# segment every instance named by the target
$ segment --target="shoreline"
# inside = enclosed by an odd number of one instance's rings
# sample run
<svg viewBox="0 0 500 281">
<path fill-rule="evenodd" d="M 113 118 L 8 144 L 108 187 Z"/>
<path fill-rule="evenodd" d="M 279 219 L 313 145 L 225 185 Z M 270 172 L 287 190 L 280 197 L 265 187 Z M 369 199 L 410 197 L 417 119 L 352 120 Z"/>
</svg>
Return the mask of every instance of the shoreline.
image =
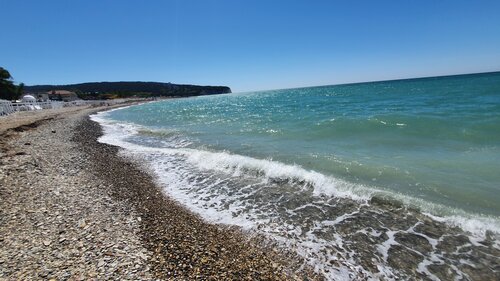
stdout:
<svg viewBox="0 0 500 281">
<path fill-rule="evenodd" d="M 264 242 L 243 233 L 239 228 L 210 224 L 165 195 L 149 175 L 118 155 L 120 148 L 96 142 L 102 132 L 100 125 L 90 120 L 88 114 L 116 107 L 74 110 L 70 112 L 52 112 L 51 116 L 34 118 L 1 131 L 2 141 L 1 164 L 5 169 L 0 176 L 3 211 L 16 206 L 13 212 L 2 211 L 0 266 L 0 278 L 81 278 L 142 279 L 246 279 L 280 280 L 299 279 L 322 279 L 275 249 L 265 249 Z M 130 238 L 128 242 L 121 243 L 89 241 L 77 231 L 91 229 L 100 225 L 99 235 L 87 234 L 107 240 Z M 92 223 L 83 216 L 74 215 L 71 210 L 78 209 L 82 212 L 100 205 Z M 64 227 L 58 227 L 58 233 L 53 233 L 48 219 L 71 221 Z M 74 262 L 65 255 L 65 250 L 76 255 L 93 257 L 84 263 Z M 72 198 L 73 205 L 65 205 L 54 198 L 54 191 L 60 196 Z M 42 211 L 36 209 L 41 201 L 55 201 Z M 46 229 L 33 228 L 31 217 L 35 217 Z M 29 253 L 27 259 L 21 260 L 14 257 L 16 251 Z M 18 166 L 34 163 L 35 168 L 27 169 Z M 37 253 L 49 247 L 56 247 L 52 252 Z M 111 216 L 111 222 L 101 223 L 109 219 L 102 216 L 103 212 Z M 28 178 L 28 183 L 20 182 L 18 178 Z M 40 140 L 26 145 L 28 139 Z M 107 230 L 115 227 L 119 226 L 115 233 Z M 66 187 L 69 178 L 74 186 Z M 22 204 L 27 204 L 34 209 L 29 210 Z M 30 186 L 37 187 L 32 195 Z M 117 239 L 115 235 L 129 233 Z M 89 203 L 84 201 L 90 198 L 94 201 Z M 38 178 L 49 178 L 48 182 Z M 18 202 L 22 198 L 28 203 Z M 24 218 L 18 223 L 19 215 Z M 68 159 L 59 162 L 59 158 Z M 36 174 L 30 172 L 39 169 Z M 17 267 L 19 271 L 11 271 Z"/>
<path fill-rule="evenodd" d="M 284 178 L 293 179 L 303 173 L 294 169 L 289 173 L 265 173 L 270 169 L 265 165 L 258 165 L 238 155 L 228 160 L 227 154 L 193 149 L 165 149 L 159 144 L 157 150 L 155 140 L 142 133 L 134 134 L 127 130 L 121 132 L 121 125 L 114 126 L 103 118 L 91 118 L 102 123 L 106 130 L 106 137 L 101 141 L 124 148 L 122 155 L 127 155 L 137 163 L 150 163 L 143 166 L 152 171 L 153 177 L 158 177 L 161 185 L 192 210 L 210 221 L 220 221 L 238 224 L 239 219 L 263 212 L 265 216 L 277 219 L 269 223 L 258 223 L 260 217 L 255 217 L 257 232 L 276 238 L 289 248 L 294 250 L 327 279 L 398 278 L 415 278 L 427 280 L 437 279 L 448 280 L 454 276 L 470 280 L 494 280 L 497 276 L 495 257 L 498 257 L 498 235 L 487 231 L 483 233 L 470 233 L 451 222 L 428 215 L 419 208 L 391 197 L 375 196 L 362 204 L 350 197 L 320 196 L 308 198 L 306 192 L 299 190 L 310 183 L 280 181 Z M 270 181 L 248 188 L 250 196 L 238 192 L 254 183 L 251 178 L 260 167 L 266 167 L 263 173 L 256 176 L 257 180 L 266 179 Z M 252 203 L 242 205 L 246 209 L 235 214 L 226 203 L 237 205 L 248 200 Z M 240 175 L 241 170 L 250 178 L 240 181 L 234 174 Z M 230 179 L 220 187 L 212 184 Z M 222 172 L 212 178 L 212 173 L 220 168 Z M 228 216 L 221 220 L 216 218 L 222 213 Z M 128 136 L 145 138 L 128 140 Z M 206 185 L 217 187 L 212 189 L 206 189 Z M 233 174 L 234 168 L 239 172 Z M 231 198 L 233 190 L 236 194 Z"/>
</svg>

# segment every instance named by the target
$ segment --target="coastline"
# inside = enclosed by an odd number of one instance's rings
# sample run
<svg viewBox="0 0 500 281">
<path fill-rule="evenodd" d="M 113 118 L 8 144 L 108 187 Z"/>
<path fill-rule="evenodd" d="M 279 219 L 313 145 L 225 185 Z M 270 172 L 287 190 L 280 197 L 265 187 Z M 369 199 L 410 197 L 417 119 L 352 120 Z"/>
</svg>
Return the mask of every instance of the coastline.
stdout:
<svg viewBox="0 0 500 281">
<path fill-rule="evenodd" d="M 315 174 L 276 162 L 227 153 L 180 147 L 169 149 L 177 143 L 177 138 L 163 135 L 169 128 L 179 126 L 174 116 L 146 116 L 150 109 L 147 105 L 142 109 L 111 113 L 115 121 L 106 120 L 107 114 L 91 118 L 103 125 L 106 133 L 99 141 L 123 148 L 121 155 L 128 157 L 150 172 L 163 188 L 175 198 L 206 220 L 240 225 L 244 228 L 254 222 L 255 231 L 282 242 L 281 246 L 291 249 L 300 255 L 319 273 L 332 280 L 412 278 L 427 280 L 462 278 L 468 280 L 495 280 L 497 275 L 498 239 L 497 232 L 484 231 L 474 224 L 464 230 L 454 223 L 459 217 L 450 222 L 440 217 L 434 217 L 423 210 L 402 200 L 381 194 L 358 201 L 350 197 L 321 195 L 308 197 L 310 186 L 302 193 L 303 182 L 293 182 L 296 178 L 303 179 L 308 184 L 322 174 Z M 135 118 L 140 118 L 139 124 L 148 123 L 143 120 L 163 120 L 165 132 L 154 127 L 134 127 Z M 259 221 L 261 213 L 274 219 L 270 221 Z M 164 143 L 157 145 L 155 135 L 157 131 Z M 225 204 L 247 207 L 242 212 Z M 132 112 L 140 112 L 134 119 L 126 115 Z M 314 187 L 323 187 L 324 181 L 320 180 L 317 185 L 313 182 Z M 258 186 L 252 178 L 257 170 Z M 239 181 L 239 175 L 250 176 Z M 479 230 L 470 233 L 466 229 Z M 219 180 L 228 181 L 219 185 Z M 243 189 L 248 193 L 239 193 Z"/>
<path fill-rule="evenodd" d="M 48 115 L 35 116 L 1 131 L 2 141 L 1 159 L 2 169 L 0 176 L 2 200 L 1 223 L 0 277 L 10 279 L 39 278 L 52 279 L 132 279 L 136 280 L 165 279 L 258 279 L 262 280 L 321 279 L 274 248 L 265 248 L 265 242 L 242 233 L 239 229 L 206 223 L 199 217 L 165 196 L 149 175 L 118 155 L 119 148 L 97 142 L 97 138 L 102 134 L 100 125 L 87 118 L 89 114 L 109 108 L 86 108 L 69 112 L 53 112 Z"/>
</svg>

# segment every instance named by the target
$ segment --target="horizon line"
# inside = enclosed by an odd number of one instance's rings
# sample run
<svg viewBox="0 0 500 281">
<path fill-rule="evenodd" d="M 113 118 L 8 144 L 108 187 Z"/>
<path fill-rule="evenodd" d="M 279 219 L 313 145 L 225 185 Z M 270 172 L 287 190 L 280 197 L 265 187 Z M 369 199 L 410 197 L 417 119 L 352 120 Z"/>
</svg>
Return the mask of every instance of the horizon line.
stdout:
<svg viewBox="0 0 500 281">
<path fill-rule="evenodd" d="M 297 89 L 323 87 L 351 85 L 361 84 L 374 83 L 392 82 L 397 81 L 416 80 L 425 79 L 438 78 L 447 77 L 462 76 L 471 75 L 480 75 L 485 74 L 500 73 L 500 68 L 499 70 L 480 72 L 465 73 L 451 74 L 431 76 L 424 76 L 416 77 L 402 78 L 390 79 L 378 80 L 374 80 L 354 82 L 350 82 L 334 84 L 330 84 L 310 86 L 303 86 L 287 88 L 280 88 L 261 90 L 238 92 L 235 94 L 244 93 L 250 93 L 266 91 L 273 91 L 284 90 Z"/>
<path fill-rule="evenodd" d="M 233 94 L 238 94 L 260 92 L 267 91 L 288 90 L 292 89 L 315 88 L 337 86 L 351 85 L 373 83 L 378 83 L 399 81 L 414 80 L 426 79 L 458 76 L 475 75 L 489 74 L 496 73 L 500 72 L 500 70 L 496 70 L 494 71 L 476 72 L 468 73 L 448 74 L 444 75 L 430 76 L 426 76 L 403 78 L 390 79 L 378 80 L 374 80 L 354 82 L 350 82 L 334 84 L 329 84 L 308 86 L 304 86 L 285 88 L 280 88 L 260 90 L 256 90 L 240 92 L 233 92 Z M 218 87 L 227 87 L 231 88 L 231 86 L 225 85 L 209 85 L 187 84 L 179 84 L 170 82 L 150 81 L 144 81 L 132 80 L 126 81 L 120 80 L 122 81 L 104 81 L 82 82 L 66 84 L 47 84 L 25 85 L 26 87 L 47 86 L 65 86 L 82 84 L 91 83 L 117 83 L 126 82 L 157 83 L 171 84 L 182 85 Z"/>
</svg>

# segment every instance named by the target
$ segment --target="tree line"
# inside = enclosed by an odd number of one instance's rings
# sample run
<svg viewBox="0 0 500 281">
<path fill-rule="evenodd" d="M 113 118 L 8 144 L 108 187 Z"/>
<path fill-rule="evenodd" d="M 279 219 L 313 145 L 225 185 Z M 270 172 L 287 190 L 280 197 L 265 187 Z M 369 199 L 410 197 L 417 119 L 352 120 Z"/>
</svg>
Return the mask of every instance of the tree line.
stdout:
<svg viewBox="0 0 500 281">
<path fill-rule="evenodd" d="M 231 93 L 231 89 L 226 86 L 205 86 L 181 84 L 154 82 L 94 82 L 66 85 L 42 85 L 26 86 L 22 83 L 15 85 L 13 78 L 9 72 L 4 68 L 0 66 L 0 99 L 12 100 L 19 99 L 22 95 L 24 91 L 36 93 L 41 92 L 48 92 L 56 90 L 65 90 L 74 92 L 82 99 L 106 99 L 136 97 L 182 97 Z"/>
<path fill-rule="evenodd" d="M 140 97 L 158 97 L 162 96 L 167 97 L 179 96 L 181 97 L 190 96 L 207 95 L 231 93 L 231 89 L 226 86 L 210 86 L 188 85 L 157 82 L 146 82 L 138 81 L 134 82 L 128 81 L 123 82 L 93 82 L 65 85 L 46 85 L 26 86 L 26 91 L 37 92 L 44 92 L 56 89 L 74 92 L 82 99 L 105 99 L 109 98 Z"/>
<path fill-rule="evenodd" d="M 14 100 L 18 99 L 22 96 L 24 89 L 24 83 L 20 83 L 19 85 L 15 85 L 13 79 L 13 78 L 9 72 L 9 71 L 2 67 L 0 67 L 0 99 L 10 100 Z"/>
</svg>

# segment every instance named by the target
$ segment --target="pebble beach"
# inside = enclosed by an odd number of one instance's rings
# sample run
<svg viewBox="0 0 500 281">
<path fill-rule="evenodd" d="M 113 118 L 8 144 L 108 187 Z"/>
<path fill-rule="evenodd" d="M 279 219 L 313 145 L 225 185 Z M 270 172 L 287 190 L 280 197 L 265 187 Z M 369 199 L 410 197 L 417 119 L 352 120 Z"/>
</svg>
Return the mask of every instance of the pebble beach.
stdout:
<svg viewBox="0 0 500 281">
<path fill-rule="evenodd" d="M 252 280 L 315 280 L 320 278 L 303 266 L 301 261 L 284 251 L 272 246 L 261 238 L 245 234 L 239 228 L 207 223 L 170 198 L 155 183 L 153 178 L 134 164 L 119 156 L 119 148 L 96 142 L 102 132 L 100 126 L 89 119 L 88 115 L 108 108 L 80 108 L 76 109 L 49 110 L 0 118 L 0 271 L 1 280 Z"/>
</svg>

